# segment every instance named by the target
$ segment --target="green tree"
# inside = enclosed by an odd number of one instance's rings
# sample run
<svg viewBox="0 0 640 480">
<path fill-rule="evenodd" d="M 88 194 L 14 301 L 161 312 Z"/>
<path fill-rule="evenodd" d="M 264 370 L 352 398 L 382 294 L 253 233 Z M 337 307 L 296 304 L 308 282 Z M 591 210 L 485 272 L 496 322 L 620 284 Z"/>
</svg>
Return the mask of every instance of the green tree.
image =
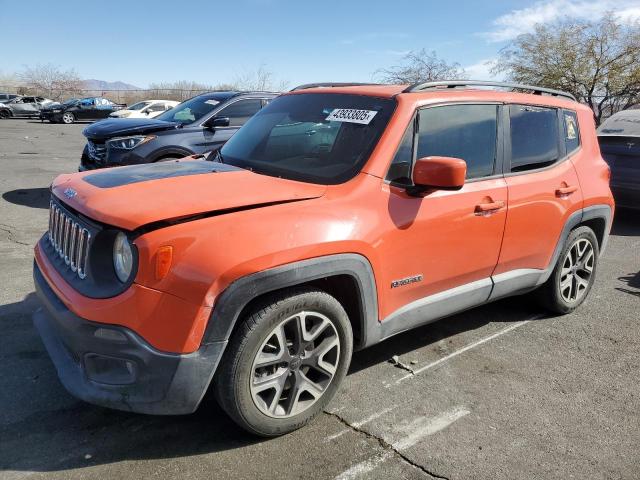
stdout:
<svg viewBox="0 0 640 480">
<path fill-rule="evenodd" d="M 600 124 L 602 118 L 635 105 L 640 99 L 640 23 L 624 24 L 612 13 L 608 13 L 599 22 L 568 21 L 551 24 L 537 24 L 533 33 L 520 35 L 501 51 L 492 73 L 505 73 L 509 80 L 563 90 L 572 93 L 578 100 L 592 107 L 596 124 Z"/>
</svg>

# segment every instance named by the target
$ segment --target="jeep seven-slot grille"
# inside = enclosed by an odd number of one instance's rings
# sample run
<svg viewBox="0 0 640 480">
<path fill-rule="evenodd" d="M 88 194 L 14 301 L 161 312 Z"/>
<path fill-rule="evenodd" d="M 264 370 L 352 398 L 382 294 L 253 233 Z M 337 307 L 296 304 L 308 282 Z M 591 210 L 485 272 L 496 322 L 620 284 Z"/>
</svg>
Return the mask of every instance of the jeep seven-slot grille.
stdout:
<svg viewBox="0 0 640 480">
<path fill-rule="evenodd" d="M 65 264 L 83 280 L 86 276 L 86 272 L 89 248 L 91 237 L 89 230 L 81 225 L 60 208 L 52 201 L 50 201 L 50 207 L 48 239 L 60 258 L 64 260 Z"/>
</svg>

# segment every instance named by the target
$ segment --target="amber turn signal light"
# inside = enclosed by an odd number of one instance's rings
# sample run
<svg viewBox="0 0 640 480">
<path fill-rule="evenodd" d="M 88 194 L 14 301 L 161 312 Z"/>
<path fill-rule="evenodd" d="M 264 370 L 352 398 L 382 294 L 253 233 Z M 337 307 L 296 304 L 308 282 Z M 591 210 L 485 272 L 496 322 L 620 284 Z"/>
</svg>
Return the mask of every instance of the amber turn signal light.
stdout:
<svg viewBox="0 0 640 480">
<path fill-rule="evenodd" d="M 155 276 L 157 280 L 162 280 L 168 273 L 170 269 L 172 261 L 173 247 L 171 246 L 163 246 L 158 249 L 156 255 L 156 259 Z"/>
</svg>

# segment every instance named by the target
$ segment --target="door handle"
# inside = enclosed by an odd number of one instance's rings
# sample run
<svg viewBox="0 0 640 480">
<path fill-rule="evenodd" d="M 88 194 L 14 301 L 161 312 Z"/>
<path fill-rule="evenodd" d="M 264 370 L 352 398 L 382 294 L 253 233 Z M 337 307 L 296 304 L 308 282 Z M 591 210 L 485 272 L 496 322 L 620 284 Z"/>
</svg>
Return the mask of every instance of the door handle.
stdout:
<svg viewBox="0 0 640 480">
<path fill-rule="evenodd" d="M 475 206 L 475 215 L 489 215 L 494 212 L 505 207 L 505 201 L 496 201 L 492 202 L 482 203 Z"/>
<path fill-rule="evenodd" d="M 566 197 L 570 195 L 578 190 L 578 186 L 567 186 L 563 187 L 557 188 L 555 192 L 556 196 L 561 198 Z"/>
</svg>

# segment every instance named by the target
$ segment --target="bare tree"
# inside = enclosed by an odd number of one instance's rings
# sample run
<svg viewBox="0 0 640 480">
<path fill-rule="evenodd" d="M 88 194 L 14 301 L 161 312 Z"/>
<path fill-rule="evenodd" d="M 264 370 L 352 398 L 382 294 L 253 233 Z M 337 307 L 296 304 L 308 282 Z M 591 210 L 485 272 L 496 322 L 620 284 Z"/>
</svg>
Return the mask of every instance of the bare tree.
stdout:
<svg viewBox="0 0 640 480">
<path fill-rule="evenodd" d="M 410 84 L 422 82 L 461 79 L 465 79 L 467 74 L 461 66 L 457 63 L 449 63 L 439 57 L 435 51 L 427 51 L 425 48 L 418 51 L 411 51 L 402 58 L 402 64 L 384 69 L 378 69 L 373 76 L 383 83 L 398 84 Z"/>
<path fill-rule="evenodd" d="M 67 95 L 73 95 L 80 91 L 82 86 L 82 82 L 75 70 L 63 70 L 58 66 L 50 63 L 48 64 L 39 64 L 34 67 L 27 66 L 19 76 L 22 83 L 26 88 L 39 92 L 54 100 L 58 100 Z"/>
<path fill-rule="evenodd" d="M 598 22 L 575 21 L 536 25 L 533 33 L 520 35 L 509 45 L 501 50 L 499 59 L 492 72 L 505 72 L 510 80 L 569 91 L 579 100 L 589 105 L 594 112 L 595 121 L 599 125 L 603 117 L 631 107 L 640 100 L 640 24 L 623 25 L 613 13 L 609 13 Z"/>
<path fill-rule="evenodd" d="M 289 83 L 285 81 L 275 81 L 273 72 L 272 72 L 265 67 L 267 66 L 263 64 L 253 71 L 247 71 L 241 74 L 237 75 L 233 83 L 234 87 L 239 90 L 268 91 L 281 91 L 286 89 Z"/>
</svg>

